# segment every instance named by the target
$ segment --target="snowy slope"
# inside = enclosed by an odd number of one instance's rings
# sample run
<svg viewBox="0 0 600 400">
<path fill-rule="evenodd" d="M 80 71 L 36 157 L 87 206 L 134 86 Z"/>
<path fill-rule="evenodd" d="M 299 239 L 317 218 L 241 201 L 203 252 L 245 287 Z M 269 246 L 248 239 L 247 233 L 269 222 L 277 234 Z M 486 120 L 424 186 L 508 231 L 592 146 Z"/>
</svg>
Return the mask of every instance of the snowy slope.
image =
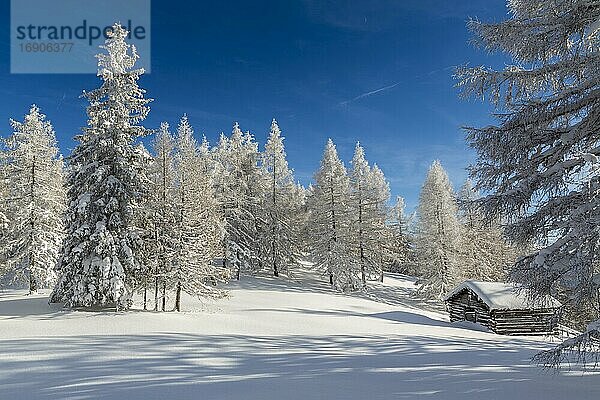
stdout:
<svg viewBox="0 0 600 400">
<path fill-rule="evenodd" d="M 293 281 L 243 277 L 243 281 L 230 284 L 231 298 L 222 301 L 204 303 L 185 296 L 182 314 L 135 311 L 125 313 L 64 311 L 47 305 L 43 295 L 26 296 L 20 291 L 0 291 L 0 399 L 262 399 L 450 399 L 591 399 L 600 397 L 600 376 L 589 373 L 564 372 L 559 375 L 543 371 L 529 364 L 531 355 L 551 344 L 539 339 L 502 337 L 464 326 L 449 324 L 445 315 L 426 310 L 408 296 L 415 287 L 410 279 L 400 276 L 386 278 L 386 284 L 378 284 L 368 292 L 350 296 L 331 292 L 326 283 L 308 273 L 301 273 Z"/>
</svg>

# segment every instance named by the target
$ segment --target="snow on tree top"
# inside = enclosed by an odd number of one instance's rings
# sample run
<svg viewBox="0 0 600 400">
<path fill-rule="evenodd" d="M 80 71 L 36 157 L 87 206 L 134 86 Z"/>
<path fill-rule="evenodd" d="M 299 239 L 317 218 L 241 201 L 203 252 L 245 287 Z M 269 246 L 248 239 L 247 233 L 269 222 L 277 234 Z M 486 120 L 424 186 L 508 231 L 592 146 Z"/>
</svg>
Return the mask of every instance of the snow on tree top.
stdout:
<svg viewBox="0 0 600 400">
<path fill-rule="evenodd" d="M 562 306 L 560 302 L 548 295 L 534 302 L 527 290 L 516 285 L 499 282 L 487 282 L 468 280 L 460 284 L 445 297 L 446 301 L 458 294 L 465 289 L 471 290 L 492 310 L 523 310 L 542 307 L 547 308 L 557 308 Z"/>
</svg>

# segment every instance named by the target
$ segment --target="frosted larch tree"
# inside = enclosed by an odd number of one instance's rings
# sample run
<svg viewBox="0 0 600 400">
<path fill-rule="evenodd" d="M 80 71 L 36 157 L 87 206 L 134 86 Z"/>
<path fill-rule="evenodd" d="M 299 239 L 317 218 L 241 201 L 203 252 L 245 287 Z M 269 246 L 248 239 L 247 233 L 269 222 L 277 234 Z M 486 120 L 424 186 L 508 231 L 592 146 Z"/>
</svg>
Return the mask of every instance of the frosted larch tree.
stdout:
<svg viewBox="0 0 600 400">
<path fill-rule="evenodd" d="M 360 267 L 361 281 L 363 286 L 366 285 L 367 279 L 377 276 L 381 280 L 383 276 L 383 253 L 385 249 L 385 243 L 388 239 L 385 235 L 385 224 L 387 217 L 386 203 L 389 198 L 389 188 L 383 174 L 379 168 L 371 168 L 365 158 L 364 149 L 357 143 L 351 164 L 349 200 L 351 228 L 350 237 L 354 249 L 352 253 L 356 258 L 356 262 Z"/>
<path fill-rule="evenodd" d="M 329 276 L 329 283 L 340 290 L 354 290 L 361 287 L 360 265 L 355 262 L 355 257 L 351 255 L 352 248 L 350 238 L 349 179 L 343 163 L 339 158 L 333 141 L 329 139 L 326 145 L 319 169 L 316 174 L 309 205 L 310 212 L 309 223 L 311 235 L 310 242 L 311 255 L 316 266 Z"/>
<path fill-rule="evenodd" d="M 78 143 L 69 159 L 68 190 L 69 205 L 67 215 L 68 229 L 60 266 L 60 278 L 50 298 L 50 302 L 63 302 L 70 307 L 114 306 L 117 310 L 130 307 L 132 294 L 137 284 L 135 275 L 142 267 L 140 248 L 139 228 L 135 226 L 136 212 L 149 185 L 146 175 L 148 159 L 145 150 L 136 144 L 136 140 L 149 132 L 140 123 L 147 117 L 149 99 L 144 98 L 145 91 L 138 86 L 138 80 L 144 69 L 134 69 L 138 56 L 135 47 L 124 42 L 128 32 L 116 23 L 109 32 L 105 45 L 99 46 L 107 52 L 98 55 L 98 75 L 102 81 L 102 87 L 84 94 L 90 103 L 87 109 L 88 125 L 76 139 Z"/>
<path fill-rule="evenodd" d="M 349 202 L 351 214 L 352 238 L 352 242 L 356 247 L 356 255 L 360 266 L 362 286 L 366 285 L 367 273 L 367 269 L 372 267 L 374 261 L 369 257 L 370 243 L 370 222 L 367 214 L 369 209 L 373 208 L 370 189 L 369 180 L 371 173 L 371 169 L 364 156 L 364 149 L 357 143 L 351 164 L 352 166 L 350 174 L 350 191 Z"/>
<path fill-rule="evenodd" d="M 387 257 L 386 264 L 386 268 L 393 272 L 398 272 L 406 274 L 416 274 L 414 262 L 414 245 L 412 236 L 409 230 L 409 218 L 405 212 L 405 203 L 404 198 L 398 196 L 394 205 L 390 211 L 388 222 L 386 226 L 388 231 L 387 236 L 389 240 L 387 243 L 387 250 L 385 254 Z"/>
<path fill-rule="evenodd" d="M 485 67 L 459 68 L 456 73 L 463 96 L 489 97 L 497 108 L 498 123 L 484 128 L 468 128 L 468 141 L 478 154 L 478 160 L 470 170 L 478 188 L 491 194 L 481 200 L 482 210 L 492 216 L 503 215 L 509 223 L 506 230 L 508 237 L 517 244 L 537 243 L 538 249 L 519 259 L 510 273 L 511 279 L 523 285 L 541 298 L 548 294 L 556 296 L 566 307 L 567 319 L 577 319 L 576 326 L 587 330 L 584 334 L 540 356 L 539 361 L 557 366 L 569 354 L 600 359 L 600 261 L 600 136 L 598 128 L 600 116 L 600 6 L 597 1 L 567 1 L 522 0 L 508 2 L 509 18 L 505 21 L 491 24 L 474 21 L 469 23 L 477 44 L 489 51 L 507 53 L 515 62 L 500 71 Z"/>
<path fill-rule="evenodd" d="M 10 220 L 8 219 L 9 212 L 8 208 L 10 199 L 9 198 L 9 188 L 7 172 L 6 155 L 5 151 L 0 146 L 0 277 L 5 276 L 8 269 L 7 260 L 8 262 L 7 246 L 9 241 L 8 238 L 8 229 Z"/>
<path fill-rule="evenodd" d="M 370 236 L 373 254 L 372 257 L 376 262 L 375 267 L 372 272 L 379 276 L 379 281 L 383 283 L 384 273 L 383 275 L 385 258 L 389 256 L 388 251 L 389 243 L 391 239 L 386 225 L 390 211 L 388 205 L 390 198 L 390 188 L 382 170 L 375 163 L 370 174 L 369 182 L 372 194 L 372 207 L 370 221 Z"/>
<path fill-rule="evenodd" d="M 461 280 L 472 279 L 486 281 L 504 281 L 509 267 L 513 265 L 517 258 L 517 250 L 506 242 L 503 236 L 503 230 L 497 220 L 486 220 L 478 209 L 477 200 L 479 196 L 471 181 L 467 179 L 458 194 L 459 220 L 461 224 L 459 255 L 461 270 Z"/>
<path fill-rule="evenodd" d="M 252 273 L 261 268 L 259 235 L 264 221 L 264 216 L 262 208 L 262 200 L 264 196 L 265 179 L 258 164 L 259 158 L 258 146 L 249 132 L 243 133 L 240 128 L 238 123 L 235 123 L 230 138 L 222 134 L 217 146 L 213 150 L 215 178 L 216 194 L 226 221 L 224 243 L 223 247 L 224 251 L 223 257 L 226 264 L 235 271 L 238 280 L 242 270 Z"/>
<path fill-rule="evenodd" d="M 150 249 L 149 253 L 150 262 L 153 267 L 152 275 L 154 283 L 154 310 L 161 308 L 165 312 L 166 306 L 166 292 L 167 278 L 170 272 L 173 259 L 178 255 L 175 253 L 177 238 L 175 230 L 177 217 L 175 175 L 174 165 L 175 161 L 175 142 L 167 123 L 163 122 L 154 140 L 153 145 L 154 158 L 150 166 L 149 177 L 152 183 L 150 196 L 147 204 L 151 228 Z"/>
<path fill-rule="evenodd" d="M 222 297 L 227 293 L 216 287 L 219 283 L 226 282 L 229 277 L 229 270 L 214 265 L 213 261 L 221 252 L 224 222 L 219 209 L 211 177 L 202 167 L 206 160 L 201 159 L 199 147 L 193 136 L 193 130 L 185 114 L 181 120 L 177 130 L 175 153 L 175 175 L 176 179 L 175 192 L 175 255 L 172 260 L 172 265 L 168 274 L 169 284 L 175 291 L 175 311 L 181 311 L 181 291 L 197 297 L 218 298 Z M 208 153 L 203 153 L 202 157 L 208 157 Z"/>
<path fill-rule="evenodd" d="M 292 171 L 288 167 L 281 131 L 275 119 L 273 119 L 268 139 L 262 157 L 262 167 L 266 178 L 265 183 L 264 213 L 265 219 L 261 237 L 263 263 L 271 269 L 274 276 L 278 276 L 281 271 L 287 271 L 292 264 L 296 262 L 300 254 L 298 242 L 298 229 L 299 223 L 298 216 L 300 205 L 299 200 L 295 193 L 297 189 L 294 183 Z"/>
<path fill-rule="evenodd" d="M 23 122 L 11 120 L 14 133 L 8 138 L 5 168 L 8 176 L 7 199 L 6 207 L 11 220 L 7 225 L 4 246 L 7 271 L 13 280 L 28 283 L 30 293 L 34 292 L 40 287 L 48 287 L 54 285 L 56 277 L 55 270 L 64 234 L 64 226 L 63 221 L 66 199 L 63 178 L 63 162 L 58 150 L 54 131 L 50 122 L 45 120 L 45 115 L 41 114 L 37 106 L 33 105 Z"/>
<path fill-rule="evenodd" d="M 419 272 L 422 278 L 422 282 L 419 290 L 425 297 L 440 299 L 457 283 L 460 273 L 458 264 L 459 228 L 456 199 L 447 174 L 437 159 L 430 168 L 420 194 L 418 209 L 418 221 L 416 241 L 416 248 L 419 266 Z"/>
</svg>

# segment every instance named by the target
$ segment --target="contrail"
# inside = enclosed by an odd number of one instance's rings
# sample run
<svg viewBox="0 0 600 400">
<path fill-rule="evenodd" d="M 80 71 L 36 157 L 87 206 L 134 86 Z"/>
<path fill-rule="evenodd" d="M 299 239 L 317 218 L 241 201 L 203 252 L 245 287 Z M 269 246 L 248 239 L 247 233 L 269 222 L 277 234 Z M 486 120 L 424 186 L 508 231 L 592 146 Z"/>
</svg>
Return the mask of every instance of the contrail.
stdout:
<svg viewBox="0 0 600 400">
<path fill-rule="evenodd" d="M 346 105 L 359 99 L 367 97 L 378 93 L 384 91 L 388 90 L 397 86 L 402 82 L 396 82 L 396 83 L 380 88 L 361 94 L 349 100 L 338 103 L 341 105 Z"/>
</svg>

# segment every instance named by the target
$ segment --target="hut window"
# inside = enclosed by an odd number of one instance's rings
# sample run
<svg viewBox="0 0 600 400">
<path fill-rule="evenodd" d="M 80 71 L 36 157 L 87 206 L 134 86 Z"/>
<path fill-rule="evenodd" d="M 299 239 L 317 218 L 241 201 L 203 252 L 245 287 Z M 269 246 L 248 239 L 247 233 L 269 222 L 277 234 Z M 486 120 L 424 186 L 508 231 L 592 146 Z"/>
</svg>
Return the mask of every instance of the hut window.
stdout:
<svg viewBox="0 0 600 400">
<path fill-rule="evenodd" d="M 465 320 L 472 322 L 477 322 L 477 315 L 476 311 L 472 308 L 466 308 L 465 311 L 464 316 L 465 314 Z"/>
</svg>

